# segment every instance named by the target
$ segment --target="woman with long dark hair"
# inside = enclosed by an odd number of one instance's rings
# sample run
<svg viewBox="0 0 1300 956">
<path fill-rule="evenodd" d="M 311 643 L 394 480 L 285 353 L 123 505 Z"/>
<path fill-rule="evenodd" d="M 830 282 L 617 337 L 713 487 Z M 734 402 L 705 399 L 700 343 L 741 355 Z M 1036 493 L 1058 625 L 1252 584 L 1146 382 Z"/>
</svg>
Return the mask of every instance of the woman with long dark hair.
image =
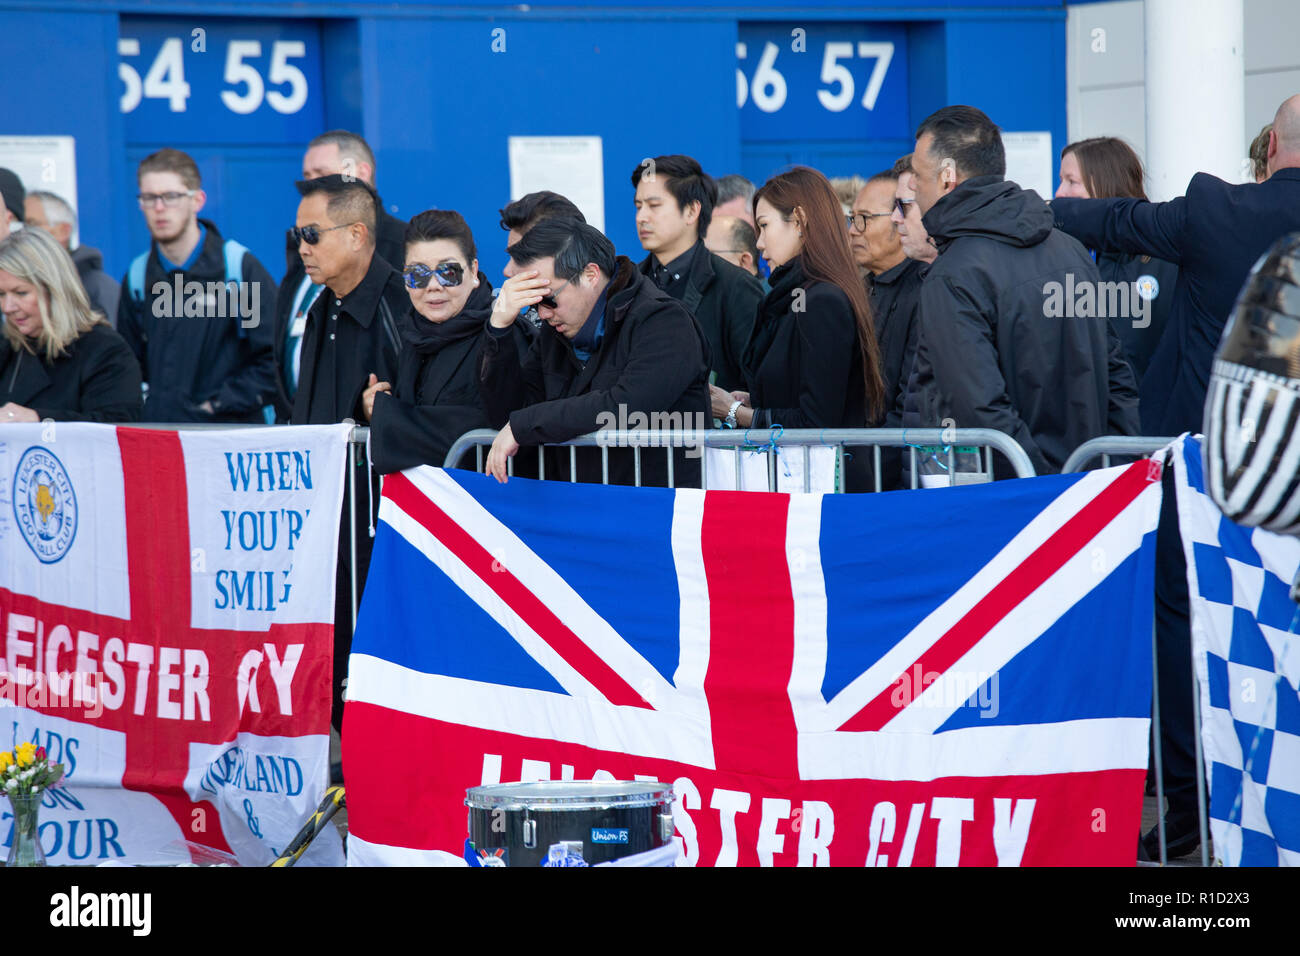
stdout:
<svg viewBox="0 0 1300 956">
<path fill-rule="evenodd" d="M 412 304 L 396 323 L 403 343 L 395 383 L 372 381 L 362 398 L 371 429 L 371 451 L 375 468 L 383 474 L 423 464 L 442 466 L 452 443 L 465 432 L 490 425 L 480 399 L 476 364 L 479 343 L 492 308 L 491 284 L 478 268 L 475 243 L 470 228 L 458 212 L 432 209 L 415 215 L 406 229 L 404 279 Z"/>
<path fill-rule="evenodd" d="M 771 266 L 770 290 L 760 308 L 743 362 L 748 391 L 729 393 L 715 387 L 711 389 L 713 414 L 735 427 L 865 428 L 883 419 L 884 389 L 870 307 L 853 259 L 841 204 L 826 176 L 809 167 L 796 167 L 767 180 L 752 200 L 760 250 Z M 852 469 L 859 478 L 864 469 Z"/>
<path fill-rule="evenodd" d="M 1139 384 L 1163 335 L 1171 307 L 1178 269 L 1171 263 L 1148 256 L 1097 250 L 1094 257 L 1103 282 L 1125 282 L 1128 287 L 1128 314 L 1109 317 Z M 1123 197 L 1146 200 L 1143 166 L 1135 151 L 1123 140 L 1113 137 L 1097 137 L 1068 144 L 1061 153 L 1061 183 L 1055 197 L 1098 198 Z"/>
</svg>

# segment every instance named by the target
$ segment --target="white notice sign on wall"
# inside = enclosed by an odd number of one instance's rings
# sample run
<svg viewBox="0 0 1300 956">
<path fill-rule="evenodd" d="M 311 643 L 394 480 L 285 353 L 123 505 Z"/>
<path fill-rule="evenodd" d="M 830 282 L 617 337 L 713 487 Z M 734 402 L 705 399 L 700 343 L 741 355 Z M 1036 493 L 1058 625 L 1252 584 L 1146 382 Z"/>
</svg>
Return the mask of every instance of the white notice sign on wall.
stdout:
<svg viewBox="0 0 1300 956">
<path fill-rule="evenodd" d="M 1052 139 L 1050 132 L 1002 132 L 1002 138 L 1006 155 L 1006 179 L 1015 183 L 1024 189 L 1036 191 L 1043 200 L 1050 200 L 1054 192 Z"/>
<path fill-rule="evenodd" d="M 532 192 L 546 190 L 557 192 L 574 202 L 583 213 L 588 223 L 604 232 L 603 152 L 601 136 L 558 137 L 510 136 L 508 140 L 510 183 L 510 193 L 512 201 Z"/>
</svg>

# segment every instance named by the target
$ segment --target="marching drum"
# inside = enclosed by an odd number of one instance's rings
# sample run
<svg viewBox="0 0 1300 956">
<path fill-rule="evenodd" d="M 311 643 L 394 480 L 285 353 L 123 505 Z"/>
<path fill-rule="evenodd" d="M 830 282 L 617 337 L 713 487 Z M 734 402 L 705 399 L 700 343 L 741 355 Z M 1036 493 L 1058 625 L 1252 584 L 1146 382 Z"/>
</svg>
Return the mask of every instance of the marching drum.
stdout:
<svg viewBox="0 0 1300 956">
<path fill-rule="evenodd" d="M 528 783 L 509 783 L 481 786 L 467 789 L 468 825 L 472 862 L 485 866 L 593 865 L 663 850 L 652 858 L 663 857 L 667 866 L 673 858 L 672 785 L 656 782 L 604 781 L 544 781 Z"/>
</svg>

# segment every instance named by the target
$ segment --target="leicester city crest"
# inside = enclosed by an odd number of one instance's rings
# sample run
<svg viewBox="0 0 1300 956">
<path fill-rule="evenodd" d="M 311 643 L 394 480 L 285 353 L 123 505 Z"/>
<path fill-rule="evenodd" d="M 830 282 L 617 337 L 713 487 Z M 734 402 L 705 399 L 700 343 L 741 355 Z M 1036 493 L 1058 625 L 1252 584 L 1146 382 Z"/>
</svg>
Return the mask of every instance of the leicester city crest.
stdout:
<svg viewBox="0 0 1300 956">
<path fill-rule="evenodd" d="M 39 560 L 44 563 L 55 563 L 65 556 L 74 541 L 78 518 L 76 497 L 67 471 L 55 455 L 44 447 L 34 446 L 24 451 L 14 475 L 12 500 L 16 519 L 20 532 Z"/>
</svg>

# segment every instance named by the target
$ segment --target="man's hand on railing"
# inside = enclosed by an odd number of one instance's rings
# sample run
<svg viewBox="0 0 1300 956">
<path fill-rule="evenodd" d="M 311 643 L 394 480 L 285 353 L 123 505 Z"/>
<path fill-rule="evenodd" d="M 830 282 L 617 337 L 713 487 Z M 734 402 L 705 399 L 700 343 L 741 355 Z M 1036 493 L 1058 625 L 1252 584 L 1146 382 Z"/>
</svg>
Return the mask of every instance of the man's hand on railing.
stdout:
<svg viewBox="0 0 1300 956">
<path fill-rule="evenodd" d="M 519 450 L 520 446 L 513 434 L 511 427 L 508 423 L 497 435 L 490 449 L 485 468 L 485 473 L 494 477 L 501 483 L 506 483 L 508 479 L 507 467 L 509 458 L 513 457 Z"/>
<path fill-rule="evenodd" d="M 502 329 L 507 328 L 514 323 L 521 311 L 540 302 L 543 297 L 550 292 L 549 280 L 539 279 L 537 270 L 529 270 L 514 274 L 504 282 L 494 302 L 490 319 L 492 326 Z"/>
</svg>

